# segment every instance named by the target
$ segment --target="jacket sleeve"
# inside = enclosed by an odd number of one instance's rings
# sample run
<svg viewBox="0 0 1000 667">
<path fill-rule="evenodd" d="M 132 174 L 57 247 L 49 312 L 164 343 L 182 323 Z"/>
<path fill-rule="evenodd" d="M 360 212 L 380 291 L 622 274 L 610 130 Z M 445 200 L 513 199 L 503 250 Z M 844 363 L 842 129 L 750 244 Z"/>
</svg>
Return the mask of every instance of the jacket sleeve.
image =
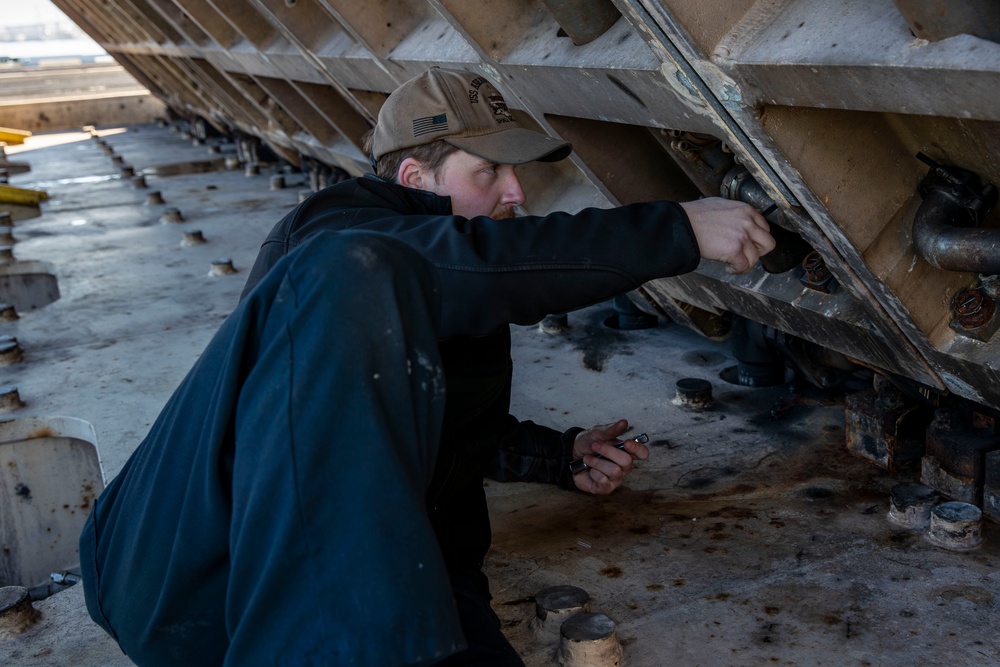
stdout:
<svg viewBox="0 0 1000 667">
<path fill-rule="evenodd" d="M 576 427 L 562 432 L 527 421 L 517 422 L 514 417 L 510 417 L 513 427 L 504 437 L 496 454 L 486 467 L 486 476 L 500 482 L 514 481 L 552 483 L 570 491 L 576 488 L 569 470 L 574 440 L 583 429 Z"/>
<path fill-rule="evenodd" d="M 606 209 L 590 208 L 575 214 L 564 213 L 499 220 L 483 217 L 469 219 L 450 215 L 403 215 L 388 209 L 343 210 L 332 215 L 344 218 L 335 222 L 325 215 L 324 227 L 378 231 L 393 235 L 418 250 L 438 269 L 441 278 L 443 307 L 440 337 L 486 334 L 505 324 L 532 324 L 551 314 L 566 312 L 597 303 L 633 289 L 650 280 L 685 273 L 697 268 L 701 254 L 684 210 L 675 202 L 659 201 Z M 303 224 L 285 242 L 292 247 L 315 231 L 312 224 Z"/>
</svg>

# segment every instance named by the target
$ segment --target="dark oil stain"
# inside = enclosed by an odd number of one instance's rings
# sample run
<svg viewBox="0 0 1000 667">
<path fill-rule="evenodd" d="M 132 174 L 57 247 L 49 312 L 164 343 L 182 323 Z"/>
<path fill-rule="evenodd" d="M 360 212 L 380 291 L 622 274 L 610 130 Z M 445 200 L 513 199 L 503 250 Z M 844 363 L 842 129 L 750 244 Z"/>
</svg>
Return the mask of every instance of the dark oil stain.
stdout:
<svg viewBox="0 0 1000 667">
<path fill-rule="evenodd" d="M 638 610 L 640 606 L 634 603 L 630 603 L 626 606 L 631 610 Z"/>
<path fill-rule="evenodd" d="M 731 539 L 731 535 L 723 533 L 717 533 L 712 535 L 711 535 L 709 539 L 716 541 Z"/>
<path fill-rule="evenodd" d="M 757 487 L 753 485 L 743 483 L 745 484 L 739 484 L 733 487 L 731 490 L 733 493 L 744 494 L 751 493 L 757 490 Z"/>
<path fill-rule="evenodd" d="M 764 610 L 766 614 L 771 615 L 775 615 L 780 612 L 780 608 L 775 606 L 765 606 Z"/>
<path fill-rule="evenodd" d="M 681 488 L 690 489 L 694 490 L 706 488 L 714 484 L 716 480 L 710 477 L 696 477 L 679 484 L 677 485 Z"/>
<path fill-rule="evenodd" d="M 711 600 L 725 601 L 732 597 L 732 595 L 728 593 L 719 593 L 715 595 L 707 597 L 706 599 Z"/>
<path fill-rule="evenodd" d="M 703 552 L 710 554 L 714 553 L 718 550 L 717 549 L 716 547 L 704 547 Z"/>
<path fill-rule="evenodd" d="M 31 489 L 22 483 L 18 483 L 15 488 L 15 493 L 21 500 L 26 502 L 32 500 Z"/>
<path fill-rule="evenodd" d="M 838 625 L 844 622 L 840 617 L 833 614 L 827 614 L 822 617 L 823 622 L 828 625 Z"/>
<path fill-rule="evenodd" d="M 522 598 L 521 598 L 500 603 L 501 606 L 515 606 L 524 604 L 535 603 L 536 601 L 534 596 L 527 596 Z"/>
<path fill-rule="evenodd" d="M 620 567 L 614 566 L 609 566 L 599 571 L 599 574 L 608 578 L 618 578 L 623 575 L 623 571 Z"/>
<path fill-rule="evenodd" d="M 778 520 L 771 520 L 768 524 L 776 528 L 782 528 L 786 526 L 785 522 Z"/>
<path fill-rule="evenodd" d="M 682 587 L 686 586 L 687 582 L 683 579 L 675 579 L 673 582 L 674 587 Z"/>
<path fill-rule="evenodd" d="M 575 349 L 583 353 L 582 363 L 586 369 L 602 373 L 606 362 L 615 354 L 627 351 L 624 344 L 628 339 L 622 334 L 609 329 L 590 326 L 586 326 L 573 335 L 572 343 Z"/>
<path fill-rule="evenodd" d="M 646 586 L 647 590 L 654 591 L 659 591 L 664 589 L 666 587 L 661 584 L 650 584 Z"/>
<path fill-rule="evenodd" d="M 29 434 L 26 439 L 31 439 L 51 437 L 55 437 L 55 432 L 49 427 L 42 427 L 37 430 Z"/>
<path fill-rule="evenodd" d="M 709 350 L 693 350 L 683 354 L 681 358 L 685 363 L 695 366 L 702 367 L 716 365 L 726 362 L 726 357 L 722 354 L 718 352 Z"/>
<path fill-rule="evenodd" d="M 815 486 L 810 486 L 803 490 L 801 495 L 805 498 L 812 500 L 823 500 L 832 498 L 835 495 L 833 491 L 825 487 Z"/>
<path fill-rule="evenodd" d="M 652 531 L 648 525 L 641 525 L 630 528 L 628 532 L 638 535 L 647 535 Z"/>
<path fill-rule="evenodd" d="M 732 506 L 729 506 L 710 512 L 706 515 L 707 517 L 716 518 L 748 519 L 756 517 L 755 513 L 752 509 Z"/>
</svg>

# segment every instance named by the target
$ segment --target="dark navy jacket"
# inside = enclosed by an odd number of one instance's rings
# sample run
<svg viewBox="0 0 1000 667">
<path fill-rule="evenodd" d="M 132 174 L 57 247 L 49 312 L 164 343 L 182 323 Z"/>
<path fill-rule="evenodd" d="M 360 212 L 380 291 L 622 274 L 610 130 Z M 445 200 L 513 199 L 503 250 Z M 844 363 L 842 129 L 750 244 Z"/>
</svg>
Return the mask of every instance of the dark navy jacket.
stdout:
<svg viewBox="0 0 1000 667">
<path fill-rule="evenodd" d="M 337 183 L 311 196 L 282 219 L 266 237 L 244 290 L 245 296 L 277 261 L 319 230 L 361 229 L 382 232 L 404 241 L 425 256 L 438 270 L 442 286 L 441 353 L 446 374 L 447 398 L 439 463 L 428 496 L 428 508 L 450 572 L 477 575 L 490 543 L 490 527 L 482 485 L 484 473 L 501 480 L 549 481 L 572 489 L 568 466 L 573 439 L 580 429 L 561 432 L 510 416 L 511 369 L 509 324 L 532 324 L 550 314 L 566 312 L 601 302 L 653 279 L 689 272 L 698 265 L 700 253 L 686 214 L 677 203 L 660 201 L 613 208 L 496 220 L 484 216 L 470 219 L 452 215 L 450 198 L 391 184 L 370 175 Z"/>
</svg>

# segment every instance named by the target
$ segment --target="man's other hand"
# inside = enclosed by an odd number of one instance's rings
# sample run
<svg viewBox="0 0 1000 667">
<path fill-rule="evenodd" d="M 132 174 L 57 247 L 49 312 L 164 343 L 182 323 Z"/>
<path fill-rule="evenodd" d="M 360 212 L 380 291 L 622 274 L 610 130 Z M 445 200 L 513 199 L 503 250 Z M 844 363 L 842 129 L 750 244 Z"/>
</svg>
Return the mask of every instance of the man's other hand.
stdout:
<svg viewBox="0 0 1000 667">
<path fill-rule="evenodd" d="M 747 272 L 754 266 L 761 256 L 771 251 L 775 245 L 768 223 L 760 213 L 747 203 L 716 197 L 681 203 L 689 218 L 703 258 L 727 263 L 729 273 L 741 274 Z"/>
<path fill-rule="evenodd" d="M 573 458 L 583 458 L 589 469 L 574 476 L 574 483 L 580 490 L 596 494 L 609 494 L 621 485 L 626 475 L 632 471 L 634 461 L 648 459 L 650 449 L 635 440 L 624 440 L 624 450 L 615 447 L 623 442 L 618 438 L 630 428 L 627 420 L 622 419 L 611 424 L 595 426 L 578 434 L 575 439 L 573 449 Z"/>
</svg>

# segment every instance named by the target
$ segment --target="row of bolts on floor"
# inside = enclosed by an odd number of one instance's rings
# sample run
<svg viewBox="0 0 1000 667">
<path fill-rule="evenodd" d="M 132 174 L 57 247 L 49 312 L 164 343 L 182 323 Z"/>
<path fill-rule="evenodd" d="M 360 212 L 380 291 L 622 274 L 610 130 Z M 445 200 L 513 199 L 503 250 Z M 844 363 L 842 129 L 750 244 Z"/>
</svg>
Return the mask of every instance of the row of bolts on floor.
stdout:
<svg viewBox="0 0 1000 667">
<path fill-rule="evenodd" d="M 90 130 L 91 137 L 116 164 L 122 177 L 131 179 L 131 183 L 136 189 L 148 187 L 145 176 L 136 173 L 132 166 L 124 163 L 122 156 L 115 154 L 114 149 L 94 130 Z M 12 246 L 16 241 L 13 235 L 13 220 L 10 212 L 0 211 L 0 265 L 16 263 Z M 14 336 L 0 334 L 0 366 L 15 364 L 23 359 L 23 350 Z M 0 414 L 19 409 L 25 405 L 20 396 L 18 387 L 14 385 L 0 385 Z M 221 258 L 211 262 L 210 277 L 229 275 L 237 272 L 230 258 Z M 161 211 L 160 222 L 165 224 L 185 222 L 184 217 L 178 208 L 168 207 Z M 184 233 L 181 245 L 190 246 L 208 242 L 201 230 L 192 230 Z M 19 316 L 13 305 L 0 303 L 0 322 L 18 320 Z M 151 206 L 165 204 L 161 191 L 149 191 L 144 204 Z M 273 175 L 269 187 L 273 190 L 285 189 L 284 175 Z M 245 176 L 250 177 L 259 175 L 259 165 L 249 163 L 245 168 Z M 226 167 L 233 170 L 240 165 L 237 157 L 231 156 L 226 159 Z M 302 190 L 299 194 L 299 201 L 304 201 L 313 191 Z"/>
</svg>

